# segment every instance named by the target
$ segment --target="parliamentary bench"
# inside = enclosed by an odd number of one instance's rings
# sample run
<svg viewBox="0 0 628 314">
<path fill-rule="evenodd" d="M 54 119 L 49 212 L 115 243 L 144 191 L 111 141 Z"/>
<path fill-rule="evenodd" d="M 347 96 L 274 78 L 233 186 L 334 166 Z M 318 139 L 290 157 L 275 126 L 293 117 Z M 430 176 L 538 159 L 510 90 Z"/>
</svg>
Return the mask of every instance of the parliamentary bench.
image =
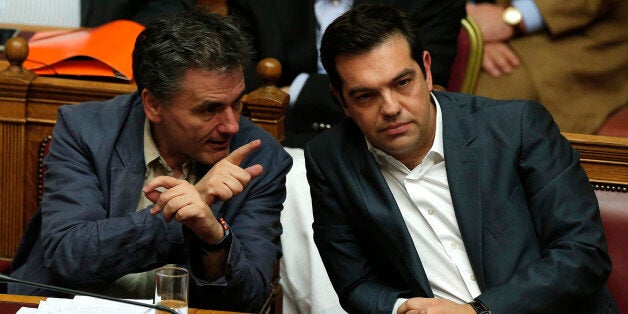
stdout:
<svg viewBox="0 0 628 314">
<path fill-rule="evenodd" d="M 57 107 L 92 100 L 107 100 L 117 95 L 133 92 L 136 87 L 132 82 L 119 82 L 36 76 L 20 67 L 25 55 L 18 47 L 7 46 L 7 61 L 0 62 L 0 86 L 0 271 L 7 269 L 26 225 L 36 209 L 43 185 L 42 162 L 46 146 L 55 123 Z M 628 138 L 573 134 L 563 134 L 580 153 L 580 160 L 594 188 L 599 201 L 601 213 L 609 244 L 609 251 L 613 264 L 613 271 L 608 284 L 622 311 L 628 313 L 628 247 L 621 242 L 628 237 Z M 273 85 L 279 77 L 281 65 L 266 59 L 257 69 L 266 85 L 244 97 L 244 114 L 279 139 L 283 139 L 283 117 L 288 99 L 286 94 L 281 92 Z"/>
</svg>

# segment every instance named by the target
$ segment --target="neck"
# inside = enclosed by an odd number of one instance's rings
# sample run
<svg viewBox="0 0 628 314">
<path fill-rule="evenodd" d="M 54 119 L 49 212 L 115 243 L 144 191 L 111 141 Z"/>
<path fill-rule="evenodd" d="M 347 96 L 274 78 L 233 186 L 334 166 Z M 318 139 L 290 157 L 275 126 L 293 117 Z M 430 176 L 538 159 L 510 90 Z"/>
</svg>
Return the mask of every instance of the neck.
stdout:
<svg viewBox="0 0 628 314">
<path fill-rule="evenodd" d="M 155 129 L 151 124 L 151 134 L 156 147 L 161 157 L 172 170 L 175 178 L 179 178 L 183 172 L 183 167 L 184 163 L 188 160 L 188 157 L 182 154 L 175 154 L 170 152 L 171 150 L 165 142 L 160 140 L 161 138 L 159 133 L 155 131 Z"/>
</svg>

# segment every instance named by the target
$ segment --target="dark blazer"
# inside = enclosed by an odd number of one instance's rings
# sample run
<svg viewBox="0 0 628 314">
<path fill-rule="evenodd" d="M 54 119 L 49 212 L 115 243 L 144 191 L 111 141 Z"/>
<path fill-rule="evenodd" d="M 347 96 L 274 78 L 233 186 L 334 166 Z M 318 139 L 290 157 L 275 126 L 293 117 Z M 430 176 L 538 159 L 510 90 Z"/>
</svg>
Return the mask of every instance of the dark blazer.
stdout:
<svg viewBox="0 0 628 314">
<path fill-rule="evenodd" d="M 546 110 L 539 104 L 527 101 L 497 101 L 462 94 L 434 92 L 442 108 L 444 150 L 448 181 L 455 212 L 465 246 L 481 292 L 479 298 L 495 313 L 617 313 L 616 304 L 605 286 L 611 267 L 595 195 L 579 162 L 578 154 L 562 136 Z M 310 185 L 314 212 L 314 238 L 341 303 L 347 311 L 358 313 L 390 313 L 397 298 L 434 297 L 424 269 L 392 194 L 375 160 L 368 151 L 363 135 L 351 119 L 347 119 L 340 124 L 311 141 L 305 149 L 307 174 Z"/>
<path fill-rule="evenodd" d="M 249 32 L 253 38 L 257 53 L 256 62 L 269 56 L 278 59 L 282 65 L 282 75 L 277 86 L 289 86 L 299 73 L 309 73 L 310 75 L 293 107 L 288 112 L 285 119 L 285 137 L 284 146 L 301 147 L 314 136 L 326 128 L 325 125 L 332 125 L 344 118 L 344 113 L 329 90 L 329 81 L 326 75 L 317 74 L 316 27 L 317 23 L 314 12 L 314 0 L 271 0 L 267 1 L 251 0 L 228 0 L 229 13 L 238 19 L 245 31 Z M 432 73 L 435 84 L 447 86 L 452 63 L 456 53 L 458 35 L 460 30 L 461 20 L 465 15 L 465 0 L 355 0 L 354 5 L 370 2 L 391 4 L 414 16 L 417 22 L 424 29 L 420 34 L 426 48 L 432 55 Z M 247 90 L 258 88 L 261 83 L 255 72 L 256 61 L 245 72 Z"/>
<path fill-rule="evenodd" d="M 151 215 L 148 208 L 136 212 L 145 173 L 143 135 L 145 116 L 140 97 L 136 92 L 104 102 L 92 102 L 60 107 L 49 154 L 46 159 L 45 191 L 41 207 L 41 216 L 36 215 L 23 238 L 14 261 L 13 278 L 72 287 L 81 289 L 111 281 L 122 275 L 154 268 L 169 263 L 181 264 L 191 268 L 190 306 L 251 312 L 259 310 L 267 296 L 275 262 L 281 256 L 280 239 L 281 230 L 280 213 L 285 196 L 285 177 L 292 164 L 291 158 L 274 138 L 245 118 L 240 118 L 240 130 L 231 143 L 232 150 L 254 139 L 261 139 L 263 145 L 243 161 L 241 166 L 246 167 L 258 163 L 264 167 L 264 173 L 249 182 L 245 190 L 225 202 L 218 202 L 210 206 L 215 215 L 223 217 L 231 227 L 233 237 L 227 262 L 227 275 L 213 282 L 207 282 L 197 277 L 193 261 L 198 259 L 198 247 L 192 243 L 193 235 L 177 221 L 165 222 L 162 215 Z M 53 292 L 20 285 L 9 285 L 9 293 L 47 295 Z M 198 179 L 207 172 L 208 167 L 199 165 L 195 170 Z"/>
<path fill-rule="evenodd" d="M 121 19 L 132 20 L 144 25 L 163 14 L 183 11 L 194 7 L 195 0 L 94 0 L 81 0 L 81 26 L 90 27 L 98 26 L 114 20 Z"/>
</svg>

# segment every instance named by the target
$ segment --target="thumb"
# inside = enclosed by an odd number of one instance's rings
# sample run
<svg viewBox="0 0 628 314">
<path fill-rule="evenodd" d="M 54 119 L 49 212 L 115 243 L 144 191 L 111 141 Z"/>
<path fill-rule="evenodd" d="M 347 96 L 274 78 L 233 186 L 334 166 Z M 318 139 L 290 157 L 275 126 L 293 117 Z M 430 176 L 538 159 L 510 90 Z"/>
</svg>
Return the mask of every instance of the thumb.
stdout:
<svg viewBox="0 0 628 314">
<path fill-rule="evenodd" d="M 244 169 L 246 171 L 251 175 L 251 179 L 253 179 L 263 173 L 263 166 L 259 164 L 255 164 Z"/>
</svg>

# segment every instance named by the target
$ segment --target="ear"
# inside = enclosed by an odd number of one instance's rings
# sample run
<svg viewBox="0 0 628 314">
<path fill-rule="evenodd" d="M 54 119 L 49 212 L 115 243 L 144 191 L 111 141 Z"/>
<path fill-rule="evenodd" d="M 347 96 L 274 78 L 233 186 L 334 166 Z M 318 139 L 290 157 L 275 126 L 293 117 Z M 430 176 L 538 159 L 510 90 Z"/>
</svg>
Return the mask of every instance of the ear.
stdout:
<svg viewBox="0 0 628 314">
<path fill-rule="evenodd" d="M 330 89 L 335 98 L 337 99 L 341 106 L 345 114 L 345 115 L 349 116 L 348 112 L 347 111 L 347 107 L 345 103 L 344 104 L 343 99 L 338 90 L 334 88 L 334 87 L 330 82 L 329 87 Z"/>
<path fill-rule="evenodd" d="M 161 120 L 160 111 L 160 102 L 155 98 L 153 94 L 149 92 L 145 87 L 141 93 L 142 102 L 147 119 L 152 122 L 158 122 Z"/>
<path fill-rule="evenodd" d="M 431 57 L 428 51 L 424 51 L 423 54 L 423 63 L 425 71 L 425 78 L 428 88 L 430 92 L 433 90 L 433 83 L 431 71 Z"/>
</svg>

